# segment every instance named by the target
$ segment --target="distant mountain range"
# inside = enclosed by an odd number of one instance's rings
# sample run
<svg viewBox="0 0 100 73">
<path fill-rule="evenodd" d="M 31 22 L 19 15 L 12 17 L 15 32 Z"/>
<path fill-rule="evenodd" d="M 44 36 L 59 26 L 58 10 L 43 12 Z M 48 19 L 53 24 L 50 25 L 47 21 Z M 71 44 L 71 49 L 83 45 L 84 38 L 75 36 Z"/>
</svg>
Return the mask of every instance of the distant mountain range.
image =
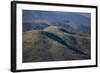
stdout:
<svg viewBox="0 0 100 73">
<path fill-rule="evenodd" d="M 82 13 L 66 12 L 62 12 L 44 11 L 39 11 L 23 10 L 23 62 L 35 62 L 52 61 L 56 61 L 73 60 L 82 60 L 91 59 L 90 46 L 91 46 L 90 42 L 91 38 L 90 33 L 90 24 L 91 18 L 89 13 Z"/>
<path fill-rule="evenodd" d="M 28 28 L 24 28 L 25 27 L 27 27 L 27 25 L 28 24 L 36 24 L 36 26 L 39 24 L 40 24 L 42 25 L 38 27 L 40 28 L 46 26 L 41 24 L 43 24 L 59 26 L 69 30 L 70 31 L 74 32 L 85 33 L 90 34 L 91 30 L 90 32 L 90 26 L 91 28 L 90 24 L 91 18 L 90 20 L 91 17 L 89 13 L 85 13 L 81 14 L 83 13 L 68 12 L 55 12 L 51 11 L 53 12 L 49 11 L 36 11 L 24 10 L 23 13 L 23 25 L 24 25 L 23 30 L 24 29 L 25 32 L 25 29 L 28 30 L 26 29 Z M 35 25 L 33 26 L 34 28 Z M 24 24 L 26 24 L 26 25 L 25 25 Z M 30 25 L 29 26 L 30 28 Z"/>
</svg>

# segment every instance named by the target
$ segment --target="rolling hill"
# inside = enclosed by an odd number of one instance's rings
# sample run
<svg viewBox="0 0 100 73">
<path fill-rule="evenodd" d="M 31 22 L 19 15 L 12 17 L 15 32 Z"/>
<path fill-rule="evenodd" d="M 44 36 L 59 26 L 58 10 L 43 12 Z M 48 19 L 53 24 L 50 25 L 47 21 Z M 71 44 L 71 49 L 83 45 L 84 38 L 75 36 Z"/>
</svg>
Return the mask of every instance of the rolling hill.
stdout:
<svg viewBox="0 0 100 73">
<path fill-rule="evenodd" d="M 30 10 L 23 10 L 22 15 L 23 13 L 23 27 L 22 25 L 23 31 L 23 62 L 37 62 L 52 61 L 56 61 L 73 60 L 86 60 L 91 58 L 91 23 L 91 14 L 89 13 L 70 12 L 50 11 L 46 11 Z"/>
<path fill-rule="evenodd" d="M 81 36 L 77 34 L 71 33 L 64 29 L 56 26 L 49 26 L 42 30 L 34 30 L 34 29 L 30 31 L 23 32 L 23 62 L 36 62 L 51 61 L 56 61 L 71 60 L 77 60 L 90 59 L 90 41 L 89 37 L 85 35 L 86 36 Z"/>
</svg>

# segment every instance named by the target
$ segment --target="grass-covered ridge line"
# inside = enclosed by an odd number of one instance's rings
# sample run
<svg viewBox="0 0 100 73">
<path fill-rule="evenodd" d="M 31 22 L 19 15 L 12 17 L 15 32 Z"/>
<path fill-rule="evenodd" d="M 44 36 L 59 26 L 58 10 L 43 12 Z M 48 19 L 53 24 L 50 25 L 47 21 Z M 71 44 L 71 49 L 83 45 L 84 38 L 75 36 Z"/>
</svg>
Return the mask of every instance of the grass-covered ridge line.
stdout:
<svg viewBox="0 0 100 73">
<path fill-rule="evenodd" d="M 78 39 L 81 43 L 86 44 L 80 41 L 84 41 L 84 39 L 88 41 L 89 43 L 89 38 L 90 40 L 89 36 L 82 36 L 81 34 L 81 36 L 77 34 L 76 35 L 72 33 L 68 32 L 64 32 L 59 29 L 59 27 L 53 26 L 48 26 L 50 27 L 43 29 L 45 30 L 33 30 L 25 32 L 23 32 L 23 62 L 33 62 L 48 61 L 55 61 L 60 60 L 58 61 L 67 60 L 75 60 L 90 59 L 89 48 L 88 50 L 89 46 L 86 49 L 86 46 L 84 50 L 84 48 L 82 49 L 83 48 L 79 45 L 78 41 Z M 76 41 L 73 41 L 74 40 Z"/>
</svg>

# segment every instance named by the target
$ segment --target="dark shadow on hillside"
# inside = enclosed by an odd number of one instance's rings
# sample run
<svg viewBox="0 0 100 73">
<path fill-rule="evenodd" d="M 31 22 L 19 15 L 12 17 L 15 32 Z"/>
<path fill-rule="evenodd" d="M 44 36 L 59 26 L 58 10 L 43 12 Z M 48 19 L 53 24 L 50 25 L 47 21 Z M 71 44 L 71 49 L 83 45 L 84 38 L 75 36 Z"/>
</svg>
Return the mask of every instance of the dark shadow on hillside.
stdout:
<svg viewBox="0 0 100 73">
<path fill-rule="evenodd" d="M 76 34 L 74 32 L 70 32 L 62 28 L 59 28 L 59 30 L 65 33 L 74 34 Z"/>
<path fill-rule="evenodd" d="M 80 50 L 79 49 L 79 48 L 74 47 L 70 45 L 66 42 L 60 37 L 54 34 L 49 32 L 43 32 L 45 31 L 41 32 L 44 36 L 45 35 L 51 39 L 54 39 L 52 40 L 56 41 L 65 46 L 68 48 L 71 48 L 69 49 L 77 53 L 78 54 L 85 56 L 82 58 L 88 59 L 89 58 L 88 55 Z"/>
</svg>

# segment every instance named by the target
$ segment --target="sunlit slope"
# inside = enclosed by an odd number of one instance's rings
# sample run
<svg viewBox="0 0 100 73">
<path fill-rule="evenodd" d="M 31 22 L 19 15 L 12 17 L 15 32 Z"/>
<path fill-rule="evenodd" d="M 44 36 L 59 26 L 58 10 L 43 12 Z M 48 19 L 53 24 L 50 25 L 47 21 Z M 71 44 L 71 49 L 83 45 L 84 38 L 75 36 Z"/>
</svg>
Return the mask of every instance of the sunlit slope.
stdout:
<svg viewBox="0 0 100 73">
<path fill-rule="evenodd" d="M 83 52 L 89 54 L 91 53 L 89 53 L 90 49 L 89 50 L 90 46 L 90 35 L 81 34 L 77 33 L 73 33 L 68 31 L 67 30 L 60 27 L 52 26 L 49 27 L 45 29 L 44 30 L 44 31 L 52 33 L 58 36 L 64 41 L 68 44 L 74 47 L 76 47 L 80 49 L 81 51 L 81 48 Z"/>
<path fill-rule="evenodd" d="M 48 27 L 43 30 L 34 30 L 23 32 L 23 62 L 33 62 L 48 61 L 55 61 L 70 60 L 74 60 L 89 59 L 90 57 L 90 52 L 88 51 L 90 51 L 89 47 L 90 49 L 90 43 L 89 39 L 90 40 L 89 36 L 84 36 L 68 32 L 64 29 L 62 31 L 60 27 L 52 26 L 50 26 Z"/>
</svg>

